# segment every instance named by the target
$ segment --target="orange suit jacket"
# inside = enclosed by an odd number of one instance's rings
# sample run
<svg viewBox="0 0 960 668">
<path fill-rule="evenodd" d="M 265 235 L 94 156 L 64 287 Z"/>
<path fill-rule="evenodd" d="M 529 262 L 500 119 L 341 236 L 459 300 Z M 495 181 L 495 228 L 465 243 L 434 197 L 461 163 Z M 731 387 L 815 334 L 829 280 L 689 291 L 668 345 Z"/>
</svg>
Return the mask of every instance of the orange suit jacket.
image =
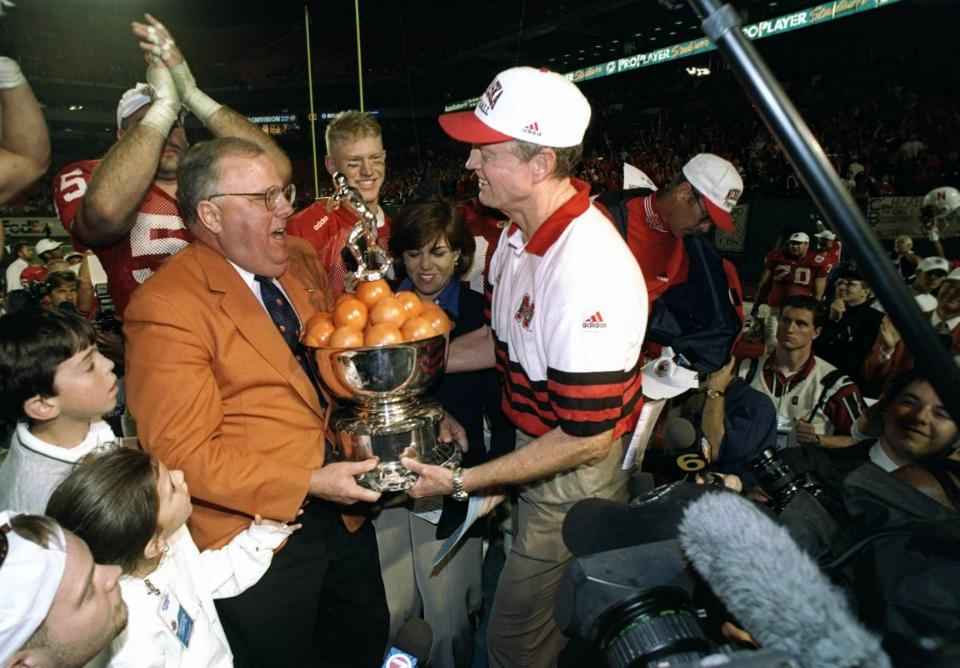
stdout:
<svg viewBox="0 0 960 668">
<path fill-rule="evenodd" d="M 183 470 L 195 506 L 189 526 L 199 549 L 220 547 L 246 527 L 255 514 L 279 521 L 293 521 L 307 494 L 311 470 L 323 465 L 325 411 L 311 383 L 249 287 L 224 257 L 201 241 L 194 241 L 189 247 L 166 260 L 159 270 L 135 292 L 124 316 L 127 399 L 144 449 L 173 469 Z M 313 249 L 304 240 L 288 237 L 289 262 L 280 282 L 304 324 L 317 310 L 330 310 L 329 283 Z"/>
</svg>

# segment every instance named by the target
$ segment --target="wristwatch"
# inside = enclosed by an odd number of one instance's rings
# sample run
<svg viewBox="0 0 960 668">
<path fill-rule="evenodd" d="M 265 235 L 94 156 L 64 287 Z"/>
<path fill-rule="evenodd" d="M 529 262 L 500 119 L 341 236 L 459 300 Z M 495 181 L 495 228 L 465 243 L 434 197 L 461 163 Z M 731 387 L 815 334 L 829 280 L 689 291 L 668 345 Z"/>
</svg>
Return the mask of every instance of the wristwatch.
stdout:
<svg viewBox="0 0 960 668">
<path fill-rule="evenodd" d="M 705 391 L 706 397 L 709 399 L 715 399 L 724 396 L 724 390 L 719 390 L 712 388 L 707 388 Z"/>
<path fill-rule="evenodd" d="M 458 466 L 457 468 L 453 469 L 452 476 L 453 491 L 451 495 L 454 500 L 459 501 L 466 501 L 469 496 L 463 486 L 463 468 Z"/>
</svg>

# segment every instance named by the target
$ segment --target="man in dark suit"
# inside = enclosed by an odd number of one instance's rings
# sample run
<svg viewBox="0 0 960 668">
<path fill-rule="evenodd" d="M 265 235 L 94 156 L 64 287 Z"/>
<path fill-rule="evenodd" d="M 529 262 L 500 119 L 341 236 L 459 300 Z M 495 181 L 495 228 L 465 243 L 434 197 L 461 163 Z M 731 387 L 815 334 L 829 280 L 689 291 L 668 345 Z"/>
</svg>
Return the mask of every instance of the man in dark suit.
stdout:
<svg viewBox="0 0 960 668">
<path fill-rule="evenodd" d="M 361 517 L 341 515 L 340 504 L 377 500 L 379 495 L 356 484 L 354 475 L 372 469 L 376 461 L 324 464 L 325 408 L 303 363 L 297 332 L 312 314 L 331 305 L 328 280 L 312 248 L 303 240 L 286 237 L 286 222 L 292 211 L 293 189 L 282 182 L 275 165 L 258 146 L 240 139 L 221 138 L 192 147 L 178 171 L 178 204 L 196 241 L 165 263 L 135 294 L 125 314 L 129 400 L 144 448 L 170 467 L 184 470 L 195 503 L 190 529 L 200 549 L 224 546 L 256 513 L 273 520 L 291 521 L 303 507 L 302 529 L 290 538 L 259 583 L 236 598 L 218 601 L 218 609 L 238 666 L 379 665 L 387 638 L 387 613 L 374 533 Z"/>
</svg>

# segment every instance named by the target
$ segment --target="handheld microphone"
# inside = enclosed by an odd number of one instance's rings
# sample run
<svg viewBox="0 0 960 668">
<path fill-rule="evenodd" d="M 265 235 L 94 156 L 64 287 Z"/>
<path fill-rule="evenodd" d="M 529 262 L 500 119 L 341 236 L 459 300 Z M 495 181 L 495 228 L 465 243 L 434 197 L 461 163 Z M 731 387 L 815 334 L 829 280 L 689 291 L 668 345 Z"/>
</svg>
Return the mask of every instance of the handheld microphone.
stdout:
<svg viewBox="0 0 960 668">
<path fill-rule="evenodd" d="M 381 668 L 416 668 L 416 666 L 423 666 L 430 654 L 433 640 L 432 630 L 427 622 L 419 618 L 411 618 L 404 623 L 397 632 L 391 647 L 386 654 Z"/>
<path fill-rule="evenodd" d="M 831 668 L 861 666 L 885 668 L 892 664 L 883 651 L 879 639 L 865 629 L 852 613 L 845 597 L 827 578 L 810 557 L 799 548 L 784 528 L 779 527 L 745 499 L 730 493 L 710 493 L 687 506 L 680 528 L 680 542 L 689 561 L 736 618 L 761 645 L 780 650 L 799 659 L 804 668 Z"/>
<path fill-rule="evenodd" d="M 695 474 L 706 469 L 710 465 L 704 455 L 697 429 L 689 419 L 677 417 L 670 420 L 666 423 L 664 434 L 666 445 L 666 451 L 673 460 L 681 475 Z"/>
</svg>

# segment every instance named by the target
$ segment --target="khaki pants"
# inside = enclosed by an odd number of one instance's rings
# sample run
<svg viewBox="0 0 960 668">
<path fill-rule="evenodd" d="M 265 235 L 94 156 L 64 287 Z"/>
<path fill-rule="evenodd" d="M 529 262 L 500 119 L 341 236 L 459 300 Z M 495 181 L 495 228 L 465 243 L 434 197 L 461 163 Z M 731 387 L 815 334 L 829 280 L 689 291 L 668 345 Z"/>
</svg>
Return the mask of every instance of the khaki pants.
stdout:
<svg viewBox="0 0 960 668">
<path fill-rule="evenodd" d="M 595 466 L 583 467 L 520 487 L 516 513 L 518 531 L 498 583 L 488 631 L 489 663 L 492 668 L 552 667 L 568 639 L 558 629 L 554 620 L 554 605 L 557 588 L 572 557 L 563 543 L 561 532 L 562 522 L 569 508 L 580 499 L 595 497 L 626 501 L 628 473 L 620 469 L 627 441 L 625 437 L 614 442 L 605 461 Z M 517 448 L 532 440 L 530 436 L 518 432 Z"/>
</svg>

